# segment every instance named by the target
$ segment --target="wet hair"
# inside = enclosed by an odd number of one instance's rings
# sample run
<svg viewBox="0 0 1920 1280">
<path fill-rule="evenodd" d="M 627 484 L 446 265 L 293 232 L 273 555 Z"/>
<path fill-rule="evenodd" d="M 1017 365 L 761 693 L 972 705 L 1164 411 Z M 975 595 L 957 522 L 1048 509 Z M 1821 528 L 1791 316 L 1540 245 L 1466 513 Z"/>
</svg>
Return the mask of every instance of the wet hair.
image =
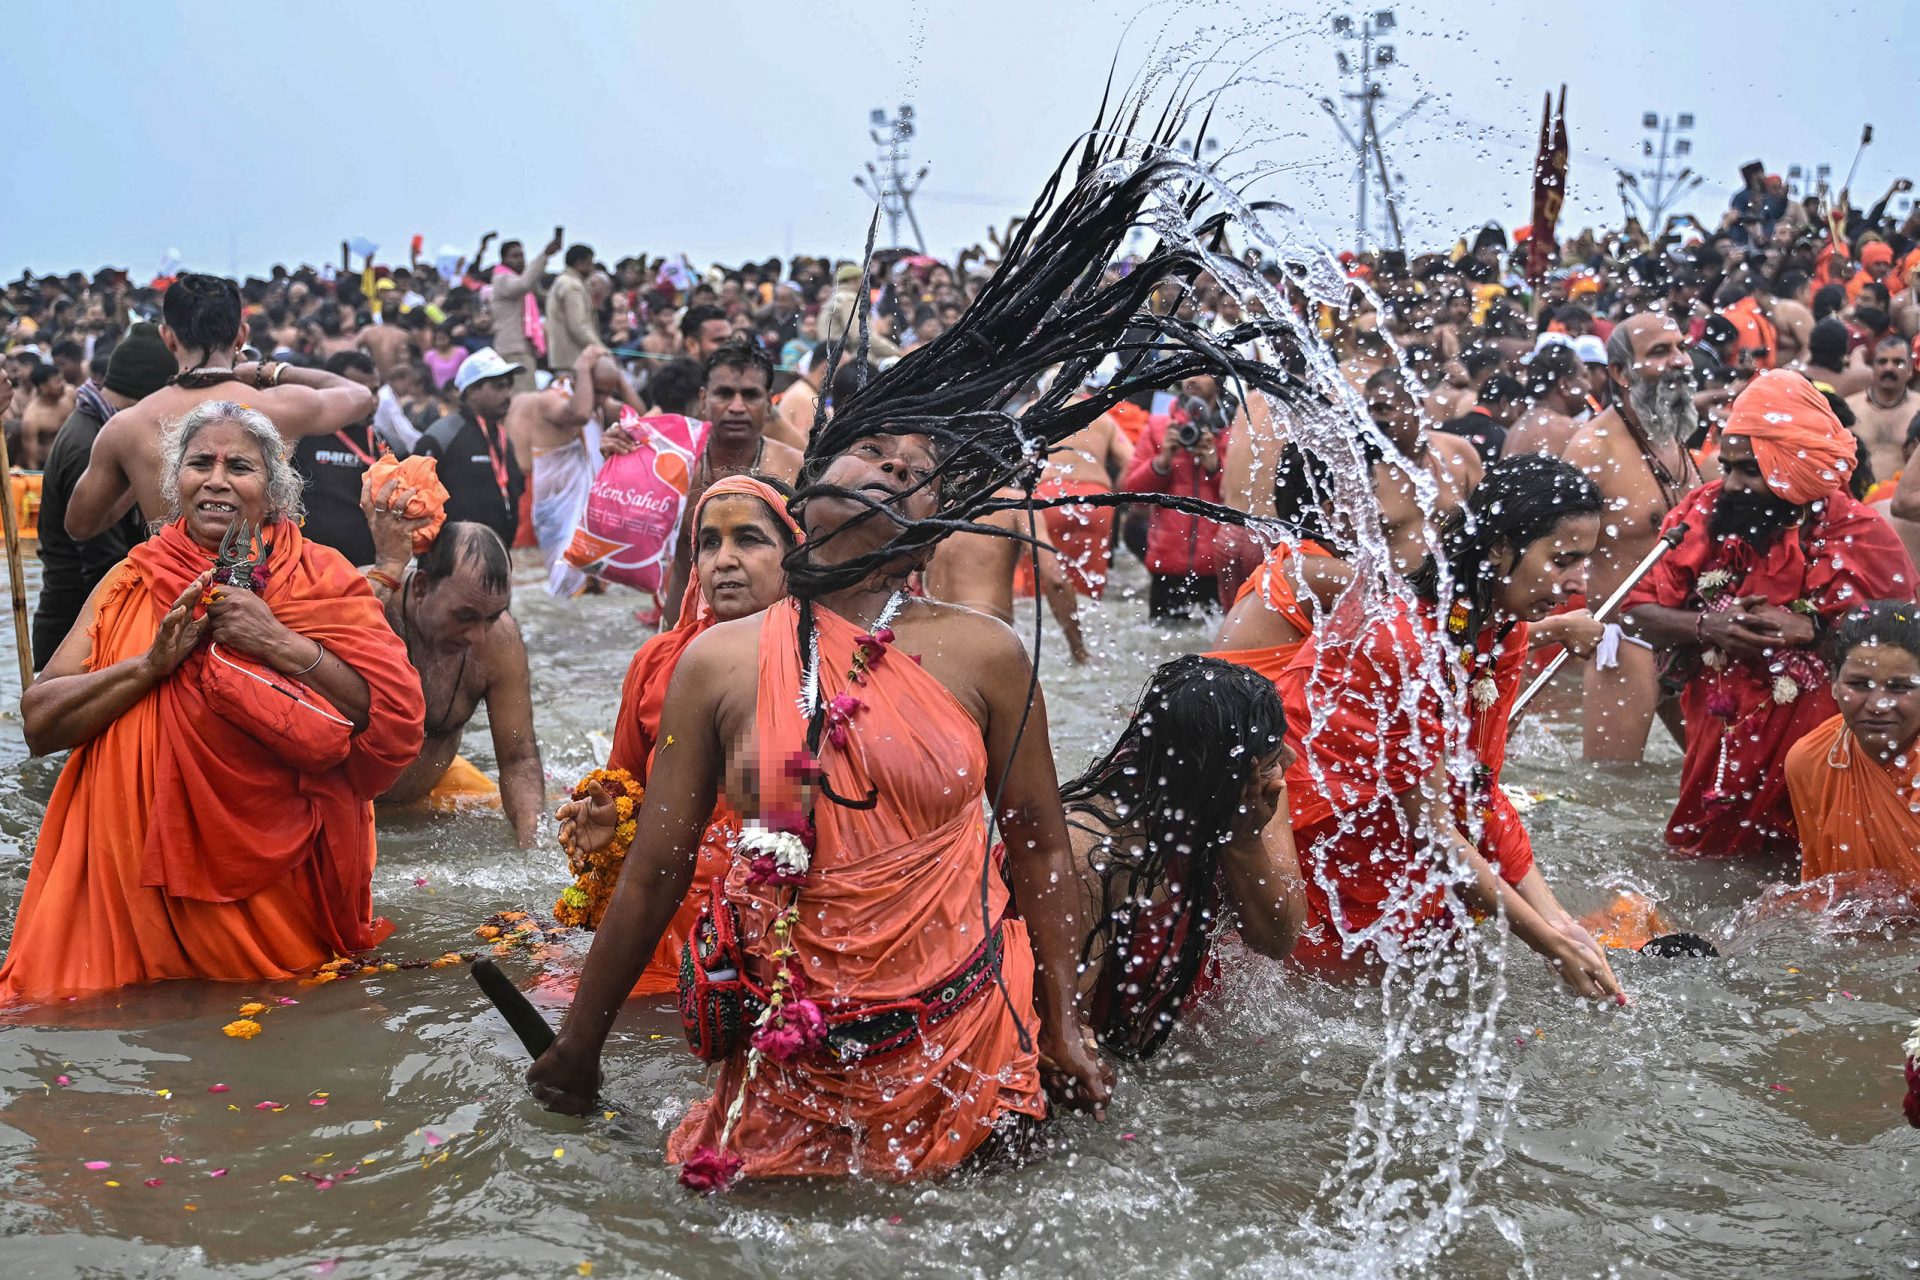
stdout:
<svg viewBox="0 0 1920 1280">
<path fill-rule="evenodd" d="M 1845 366 L 1849 343 L 1849 333 L 1844 323 L 1835 317 L 1829 316 L 1815 324 L 1809 335 L 1807 343 L 1807 356 L 1810 363 L 1823 368 L 1837 370 Z"/>
<path fill-rule="evenodd" d="M 1605 505 L 1597 486 L 1575 466 L 1555 456 L 1536 453 L 1504 457 L 1488 468 L 1482 482 L 1441 527 L 1441 546 L 1452 594 L 1468 608 L 1466 628 L 1454 639 L 1470 644 L 1491 616 L 1497 576 L 1491 561 L 1496 545 L 1505 545 L 1516 558 L 1569 517 L 1601 514 Z M 1428 604 L 1440 604 L 1441 564 L 1431 554 L 1407 580 L 1417 596 Z"/>
<path fill-rule="evenodd" d="M 1569 344 L 1551 343 L 1533 353 L 1525 365 L 1527 390 L 1530 396 L 1539 397 L 1552 392 L 1569 379 L 1583 382 L 1586 367 Z"/>
<path fill-rule="evenodd" d="M 1465 349 L 1460 355 L 1460 360 L 1470 379 L 1478 376 L 1501 365 L 1505 358 L 1499 350 L 1490 344 L 1475 344 Z"/>
<path fill-rule="evenodd" d="M 1868 603 L 1843 615 L 1830 634 L 1826 645 L 1829 662 L 1836 675 L 1849 654 L 1856 648 L 1868 644 L 1899 648 L 1920 660 L 1920 610 L 1910 600 L 1881 600 Z"/>
<path fill-rule="evenodd" d="M 339 337 L 342 329 L 342 314 L 340 306 L 334 303 L 326 303 L 317 308 L 311 319 L 327 337 Z"/>
<path fill-rule="evenodd" d="M 1103 941 L 1105 951 L 1093 996 L 1094 1029 L 1107 1049 L 1129 1058 L 1145 1057 L 1164 1043 L 1207 958 L 1210 941 L 1222 922 L 1220 854 L 1232 837 L 1247 787 L 1261 763 L 1282 747 L 1288 725 L 1281 700 L 1270 680 L 1246 668 L 1198 654 L 1166 661 L 1154 673 L 1129 721 L 1108 753 L 1060 790 L 1063 808 L 1096 813 L 1109 823 L 1139 826 L 1138 840 L 1115 840 L 1103 850 L 1109 859 L 1098 868 L 1101 905 L 1082 952 L 1083 963 Z"/>
<path fill-rule="evenodd" d="M 1854 320 L 1859 327 L 1874 338 L 1889 330 L 1891 322 L 1887 312 L 1880 308 L 1862 304 L 1854 308 Z"/>
<path fill-rule="evenodd" d="M 325 371 L 336 375 L 344 375 L 351 372 L 367 375 L 376 375 L 377 368 L 373 360 L 364 352 L 358 350 L 339 351 L 327 358 L 324 364 Z"/>
<path fill-rule="evenodd" d="M 705 374 L 701 364 L 689 358 L 677 358 L 662 365 L 652 373 L 646 388 L 647 396 L 655 408 L 662 412 L 687 415 L 695 408 L 698 397 L 705 384 Z"/>
<path fill-rule="evenodd" d="M 743 335 L 739 335 L 719 345 L 707 359 L 705 365 L 705 374 L 708 381 L 716 368 L 724 367 L 738 371 L 756 370 L 763 374 L 767 388 L 771 388 L 775 373 L 774 361 L 757 341 Z"/>
<path fill-rule="evenodd" d="M 1363 394 L 1369 397 L 1380 391 L 1390 391 L 1410 398 L 1412 394 L 1401 371 L 1397 366 L 1390 365 L 1376 371 L 1366 379 L 1363 388 Z"/>
<path fill-rule="evenodd" d="M 417 571 L 430 589 L 452 577 L 462 564 L 477 563 L 481 586 L 490 593 L 501 594 L 510 592 L 510 561 L 506 548 L 491 527 L 473 522 L 449 522 L 428 548 L 416 560 Z"/>
<path fill-rule="evenodd" d="M 1516 378 L 1503 373 L 1494 373 L 1483 383 L 1477 397 L 1478 404 L 1489 406 L 1517 402 L 1526 397 L 1526 387 Z"/>
<path fill-rule="evenodd" d="M 1284 444 L 1275 465 L 1274 502 L 1276 517 L 1298 537 L 1316 542 L 1342 557 L 1352 556 L 1355 550 L 1349 539 L 1338 533 L 1326 514 L 1326 507 L 1336 501 L 1332 469 L 1325 461 L 1290 441 Z M 1362 435 L 1360 440 L 1369 462 L 1379 461 L 1379 446 L 1372 435 Z"/>
<path fill-rule="evenodd" d="M 162 319 L 184 349 L 205 351 L 209 356 L 232 348 L 242 329 L 242 303 L 238 287 L 230 279 L 201 273 L 186 273 L 177 278 L 165 291 L 162 302 Z M 190 372 L 203 366 L 196 365 L 182 372 Z"/>
<path fill-rule="evenodd" d="M 305 515 L 301 496 L 304 480 L 288 459 L 285 444 L 277 428 L 263 413 L 232 401 L 212 400 L 197 405 L 164 427 L 160 439 L 161 459 L 160 491 L 168 506 L 167 520 L 180 518 L 179 474 L 193 440 L 205 428 L 219 422 L 234 422 L 245 429 L 262 454 L 267 472 L 267 510 L 263 519 L 268 522 L 279 519 L 298 521 Z"/>
<path fill-rule="evenodd" d="M 1812 310 L 1816 323 L 1843 310 L 1848 302 L 1845 286 L 1838 284 L 1830 284 L 1821 287 L 1813 296 Z"/>
<path fill-rule="evenodd" d="M 726 322 L 728 318 L 725 311 L 717 305 L 707 304 L 698 304 L 688 307 L 679 322 L 679 332 L 684 339 L 697 340 L 703 327 L 708 323 L 716 320 Z"/>
<path fill-rule="evenodd" d="M 852 396 L 875 375 L 873 368 L 864 362 L 849 361 L 840 365 L 834 372 L 828 386 L 830 399 L 837 400 Z"/>
<path fill-rule="evenodd" d="M 1806 272 L 1795 269 L 1789 269 L 1782 272 L 1774 283 L 1772 291 L 1776 297 L 1792 298 L 1805 286 L 1810 278 Z"/>
</svg>

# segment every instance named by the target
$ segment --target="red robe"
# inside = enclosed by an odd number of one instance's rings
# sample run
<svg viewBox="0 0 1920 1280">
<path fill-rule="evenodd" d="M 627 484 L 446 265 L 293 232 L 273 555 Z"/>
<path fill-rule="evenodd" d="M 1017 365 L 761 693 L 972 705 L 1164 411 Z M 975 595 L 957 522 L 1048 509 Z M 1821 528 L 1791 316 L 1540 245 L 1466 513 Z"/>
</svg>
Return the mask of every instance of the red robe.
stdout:
<svg viewBox="0 0 1920 1280">
<path fill-rule="evenodd" d="M 1313 630 L 1313 618 L 1300 600 L 1291 580 L 1283 570 L 1286 563 L 1295 556 L 1328 556 L 1332 554 L 1310 539 L 1298 543 L 1280 542 L 1274 545 L 1263 564 L 1241 584 L 1232 603 L 1236 606 L 1256 591 L 1265 605 L 1302 633 L 1302 641 L 1259 648 L 1208 652 L 1206 656 L 1241 665 L 1266 677 L 1277 684 L 1282 674 Z"/>
<path fill-rule="evenodd" d="M 1681 695 L 1688 732 L 1678 802 L 1666 829 L 1668 843 L 1685 854 L 1715 856 L 1785 855 L 1797 848 L 1784 764 L 1790 747 L 1836 712 L 1826 665 L 1810 651 L 1795 649 L 1766 662 L 1728 659 L 1720 670 L 1705 665 Z M 1914 598 L 1915 569 L 1900 539 L 1885 519 L 1841 490 L 1834 490 L 1813 522 L 1779 536 L 1764 553 L 1739 538 L 1711 539 L 1707 529 L 1722 483 L 1702 485 L 1668 513 L 1662 531 L 1684 520 L 1689 532 L 1628 595 L 1624 610 L 1647 604 L 1698 611 L 1706 601 L 1759 595 L 1778 607 L 1802 600 L 1828 622 L 1871 600 Z M 1776 700 L 1776 681 L 1784 675 L 1797 686 L 1797 695 L 1784 703 Z M 1704 574 L 1731 574 L 1723 585 L 1699 588 Z"/>
<path fill-rule="evenodd" d="M 272 546 L 260 595 L 283 624 L 318 641 L 363 676 L 371 693 L 369 727 L 354 736 L 343 763 L 313 774 L 292 768 L 208 704 L 200 674 L 212 657 L 204 643 L 174 672 L 69 756 L 48 806 L 0 983 L 0 1000 L 43 1000 L 171 977 L 239 981 L 283 977 L 385 939 L 392 926 L 372 917 L 370 885 L 376 855 L 372 803 L 420 753 L 424 709 L 418 677 L 364 579 L 335 550 L 306 541 L 297 528 L 283 521 L 268 527 Z M 213 559 L 175 523 L 135 549 L 101 586 L 91 633 L 91 671 L 146 652 L 166 611 Z"/>
<path fill-rule="evenodd" d="M 1333 965 L 1343 954 L 1342 933 L 1379 927 L 1401 935 L 1448 924 L 1442 867 L 1405 820 L 1397 797 L 1416 788 L 1444 759 L 1445 741 L 1440 699 L 1421 674 L 1421 645 L 1433 646 L 1438 628 L 1429 606 L 1412 613 L 1392 604 L 1386 616 L 1368 618 L 1350 606 L 1338 610 L 1301 647 L 1276 683 L 1286 705 L 1289 743 L 1298 758 L 1287 776 L 1291 816 L 1306 882 L 1308 927 L 1293 956 L 1307 965 Z M 1498 783 L 1506 752 L 1507 720 L 1524 672 L 1529 627 L 1521 622 L 1501 637 L 1484 630 L 1476 650 L 1492 659 L 1484 669 L 1496 687 L 1494 702 L 1484 710 L 1470 707 L 1469 747 L 1478 766 L 1472 784 L 1451 787 L 1455 819 L 1469 834 L 1480 823 L 1479 849 L 1508 884 L 1518 884 L 1534 866 L 1530 839 Z M 1410 682 L 1420 691 L 1410 706 L 1402 693 Z M 1443 646 L 1450 661 L 1458 661 L 1451 644 Z"/>
</svg>

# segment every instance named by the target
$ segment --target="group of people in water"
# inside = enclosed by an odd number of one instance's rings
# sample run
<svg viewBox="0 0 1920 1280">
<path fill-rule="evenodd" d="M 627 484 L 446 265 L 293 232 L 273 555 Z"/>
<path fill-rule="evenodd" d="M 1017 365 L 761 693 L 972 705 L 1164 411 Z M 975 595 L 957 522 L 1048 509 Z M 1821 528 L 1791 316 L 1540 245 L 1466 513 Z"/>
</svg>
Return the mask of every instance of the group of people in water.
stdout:
<svg viewBox="0 0 1920 1280">
<path fill-rule="evenodd" d="M 1387 339 L 1487 272 L 1467 246 L 1413 294 L 1381 263 L 1370 327 L 1281 266 L 1266 272 L 1174 235 L 1121 266 L 1125 233 L 1147 205 L 1190 188 L 1191 166 L 1155 141 L 1090 143 L 959 313 L 876 370 L 865 308 L 846 310 L 792 444 L 771 436 L 773 364 L 752 341 L 716 341 L 701 359 L 707 444 L 687 473 L 668 625 L 635 652 L 614 717 L 611 755 L 556 813 L 567 857 L 616 887 L 569 906 L 594 933 L 569 1011 L 527 1080 L 558 1111 L 594 1109 L 606 1040 L 630 999 L 676 992 L 690 1048 L 715 1065 L 712 1097 L 693 1105 L 666 1145 L 689 1187 L 808 1175 L 929 1176 L 1024 1145 L 1052 1106 L 1105 1112 L 1117 1059 L 1152 1054 L 1215 979 L 1229 931 L 1250 950 L 1337 981 L 1457 947 L 1487 920 L 1539 955 L 1571 993 L 1625 1003 L 1606 949 L 1554 893 L 1502 778 L 1515 703 L 1546 649 L 1588 661 L 1587 714 L 1672 723 L 1686 755 L 1668 842 L 1686 855 L 1799 857 L 1805 878 L 1845 877 L 1851 893 L 1912 887 L 1920 853 L 1920 625 L 1913 563 L 1895 525 L 1849 489 L 1862 451 L 1818 379 L 1791 367 L 1753 368 L 1733 394 L 1698 400 L 1681 316 L 1653 298 L 1611 323 L 1594 372 L 1562 327 L 1528 351 L 1536 408 L 1574 410 L 1570 433 L 1541 418 L 1536 449 L 1489 411 L 1436 422 L 1434 390 Z M 371 902 L 376 800 L 411 800 L 444 780 L 474 707 L 488 705 L 506 818 L 530 845 L 546 806 L 525 647 L 510 615 L 514 468 L 504 420 L 569 449 L 587 423 L 610 456 L 642 445 L 662 408 L 588 340 L 553 387 L 514 390 L 526 367 L 484 346 L 452 365 L 461 415 L 413 458 L 369 460 L 356 501 L 371 550 L 354 559 L 304 533 L 299 445 L 373 420 L 377 392 L 360 380 L 254 355 L 234 284 L 191 275 L 171 283 L 158 332 L 121 342 L 143 386 L 160 346 L 179 370 L 97 423 L 60 523 L 77 544 L 153 516 L 90 586 L 21 702 L 29 749 L 66 753 L 0 976 L 0 1004 L 43 1002 L 161 979 L 281 979 L 380 944 L 391 930 Z M 1156 667 L 1115 743 L 1069 782 L 1056 775 L 1042 670 L 1008 624 L 1023 565 L 1083 661 L 1077 603 L 1108 586 L 1111 550 L 1138 518 L 1155 616 L 1224 607 L 1218 636 Z M 1511 340 L 1456 317 L 1445 365 Z"/>
</svg>

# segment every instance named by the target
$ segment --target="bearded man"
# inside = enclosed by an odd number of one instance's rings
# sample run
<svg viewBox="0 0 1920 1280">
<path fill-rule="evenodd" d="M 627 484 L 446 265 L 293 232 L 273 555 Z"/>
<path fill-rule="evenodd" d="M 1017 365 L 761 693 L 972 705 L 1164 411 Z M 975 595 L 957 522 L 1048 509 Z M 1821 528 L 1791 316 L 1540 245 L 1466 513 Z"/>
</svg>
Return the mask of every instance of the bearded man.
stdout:
<svg viewBox="0 0 1920 1280">
<path fill-rule="evenodd" d="M 1607 375 L 1614 389 L 1613 406 L 1577 429 L 1564 455 L 1596 484 L 1608 506 L 1601 535 L 1588 568 L 1587 598 L 1594 607 L 1611 595 L 1651 550 L 1670 511 L 1702 482 L 1686 443 L 1698 427 L 1690 361 L 1684 337 L 1672 321 L 1659 313 L 1642 313 L 1617 325 L 1607 344 Z M 1660 713 L 1679 738 L 1677 689 L 1663 685 L 1655 652 L 1644 642 L 1624 635 L 1618 623 L 1612 623 L 1584 676 L 1583 757 L 1593 761 L 1634 762 L 1642 758 L 1654 718 Z"/>
<path fill-rule="evenodd" d="M 1889 523 L 1848 493 L 1858 447 L 1823 395 L 1801 374 L 1778 369 L 1759 373 L 1735 401 L 1722 434 L 1723 481 L 1703 485 L 1667 515 L 1666 527 L 1687 524 L 1686 534 L 1627 597 L 1627 626 L 1661 650 L 1696 645 L 1705 651 L 1681 698 L 1687 726 L 1680 798 L 1666 828 L 1667 843 L 1684 854 L 1718 856 L 1785 856 L 1797 848 L 1784 768 L 1787 751 L 1806 733 L 1836 713 L 1830 673 L 1816 650 L 1827 629 L 1841 614 L 1873 600 L 1914 600 L 1915 567 Z"/>
</svg>

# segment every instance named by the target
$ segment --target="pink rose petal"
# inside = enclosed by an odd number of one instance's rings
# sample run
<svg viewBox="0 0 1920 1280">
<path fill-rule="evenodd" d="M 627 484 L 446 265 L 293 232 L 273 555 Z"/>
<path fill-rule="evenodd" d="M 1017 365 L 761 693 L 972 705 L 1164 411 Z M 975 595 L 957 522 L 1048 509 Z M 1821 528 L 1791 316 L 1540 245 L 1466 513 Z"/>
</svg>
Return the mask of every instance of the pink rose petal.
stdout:
<svg viewBox="0 0 1920 1280">
<path fill-rule="evenodd" d="M 94 1160 L 84 1162 L 84 1167 L 91 1171 L 98 1171 L 105 1170 L 111 1167 L 111 1162 L 102 1160 Z"/>
<path fill-rule="evenodd" d="M 290 997 L 280 997 L 278 1001 L 279 1005 L 286 1006 L 297 1005 L 299 1001 Z"/>
<path fill-rule="evenodd" d="M 208 1177 L 222 1177 L 227 1176 L 228 1172 L 227 1168 L 224 1167 L 208 1171 Z"/>
<path fill-rule="evenodd" d="M 313 1098 L 308 1100 L 310 1106 L 319 1107 L 323 1107 L 327 1105 L 327 1098 Z"/>
<path fill-rule="evenodd" d="M 144 1180 L 143 1185 L 150 1188 L 157 1187 L 163 1185 L 163 1180 L 159 1178 L 149 1178 Z"/>
<path fill-rule="evenodd" d="M 413 883 L 415 887 L 425 887 L 428 883 L 427 877 L 415 877 Z"/>
<path fill-rule="evenodd" d="M 56 1083 L 61 1086 L 65 1087 L 72 1085 L 72 1079 L 67 1075 L 61 1074 L 56 1077 Z"/>
<path fill-rule="evenodd" d="M 424 1130 L 422 1134 L 424 1139 L 429 1146 L 436 1146 L 442 1143 L 444 1139 L 432 1130 Z"/>
<path fill-rule="evenodd" d="M 279 1109 L 284 1105 L 274 1101 L 266 1100 L 255 1104 L 254 1109 L 258 1111 L 263 1110 L 275 1110 Z"/>
<path fill-rule="evenodd" d="M 223 1083 L 216 1083 L 208 1088 L 208 1093 L 223 1093 L 230 1091 L 230 1086 Z"/>
</svg>

